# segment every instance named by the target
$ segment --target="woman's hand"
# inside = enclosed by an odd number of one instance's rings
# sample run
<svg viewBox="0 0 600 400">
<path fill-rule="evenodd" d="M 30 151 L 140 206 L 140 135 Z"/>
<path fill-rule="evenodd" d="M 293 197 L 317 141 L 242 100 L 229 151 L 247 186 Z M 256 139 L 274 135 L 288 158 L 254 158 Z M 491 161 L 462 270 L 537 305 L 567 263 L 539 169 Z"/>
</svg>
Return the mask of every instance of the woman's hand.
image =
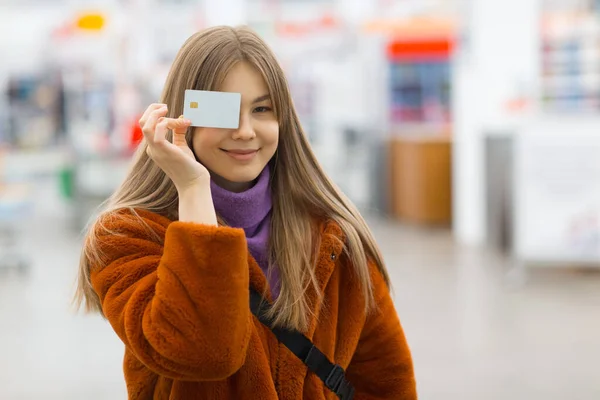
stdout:
<svg viewBox="0 0 600 400">
<path fill-rule="evenodd" d="M 185 138 L 185 133 L 192 122 L 181 117 L 179 119 L 167 118 L 168 109 L 166 104 L 152 104 L 146 110 L 139 122 L 148 145 L 147 154 L 166 174 L 173 182 L 179 193 L 201 185 L 209 185 L 210 177 L 208 170 L 197 161 Z M 166 136 L 169 130 L 173 130 L 173 142 L 168 141 Z"/>
</svg>

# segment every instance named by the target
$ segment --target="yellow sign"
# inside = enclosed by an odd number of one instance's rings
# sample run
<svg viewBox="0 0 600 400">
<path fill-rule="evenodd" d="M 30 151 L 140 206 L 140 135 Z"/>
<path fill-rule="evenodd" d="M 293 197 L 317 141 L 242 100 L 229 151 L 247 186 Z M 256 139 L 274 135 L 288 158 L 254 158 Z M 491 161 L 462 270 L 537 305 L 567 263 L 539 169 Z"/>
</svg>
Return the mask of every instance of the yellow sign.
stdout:
<svg viewBox="0 0 600 400">
<path fill-rule="evenodd" d="M 84 14 L 78 17 L 76 24 L 77 28 L 84 30 L 91 30 L 98 31 L 103 29 L 105 22 L 105 17 L 101 14 L 89 13 L 91 14 Z"/>
</svg>

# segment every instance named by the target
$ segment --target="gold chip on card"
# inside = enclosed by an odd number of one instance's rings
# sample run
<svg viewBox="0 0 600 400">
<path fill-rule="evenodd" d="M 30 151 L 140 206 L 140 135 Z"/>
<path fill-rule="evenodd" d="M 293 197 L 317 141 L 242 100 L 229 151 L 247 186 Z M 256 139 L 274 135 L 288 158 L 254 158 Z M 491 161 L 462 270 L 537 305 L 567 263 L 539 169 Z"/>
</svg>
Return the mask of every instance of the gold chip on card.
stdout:
<svg viewBox="0 0 600 400">
<path fill-rule="evenodd" d="M 185 90 L 184 103 L 184 112 L 185 118 L 191 121 L 191 126 L 233 129 L 239 128 L 241 101 L 241 93 L 191 90 Z"/>
</svg>

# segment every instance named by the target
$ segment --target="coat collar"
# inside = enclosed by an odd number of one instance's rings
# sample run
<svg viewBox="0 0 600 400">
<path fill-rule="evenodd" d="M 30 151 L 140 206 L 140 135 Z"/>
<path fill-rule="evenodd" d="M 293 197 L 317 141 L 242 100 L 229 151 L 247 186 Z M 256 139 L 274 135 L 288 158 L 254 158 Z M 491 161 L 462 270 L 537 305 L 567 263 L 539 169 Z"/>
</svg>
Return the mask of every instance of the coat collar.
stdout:
<svg viewBox="0 0 600 400">
<path fill-rule="evenodd" d="M 345 237 L 341 228 L 337 223 L 331 220 L 327 220 L 319 224 L 318 229 L 320 236 L 320 243 L 318 252 L 316 259 L 315 272 L 320 293 L 323 293 L 326 286 L 335 268 L 344 247 Z M 267 285 L 266 277 L 253 257 L 249 253 L 248 257 L 250 285 L 261 294 L 264 291 Z M 309 287 L 306 293 L 312 312 L 316 317 L 311 320 L 308 331 L 306 333 L 309 338 L 313 335 L 316 328 L 318 317 L 321 307 L 321 303 L 318 299 L 317 292 L 313 287 Z M 271 293 L 267 290 L 267 300 L 272 301 Z"/>
</svg>

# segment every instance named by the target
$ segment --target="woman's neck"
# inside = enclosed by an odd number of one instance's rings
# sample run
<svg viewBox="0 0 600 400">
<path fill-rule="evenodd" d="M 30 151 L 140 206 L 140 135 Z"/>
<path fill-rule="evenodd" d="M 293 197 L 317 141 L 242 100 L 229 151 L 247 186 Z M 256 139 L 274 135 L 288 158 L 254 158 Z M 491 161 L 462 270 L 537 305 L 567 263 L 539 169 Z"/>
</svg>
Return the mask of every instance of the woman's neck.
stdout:
<svg viewBox="0 0 600 400">
<path fill-rule="evenodd" d="M 214 183 L 220 187 L 228 191 L 235 193 L 240 193 L 245 191 L 254 186 L 257 179 L 253 181 L 247 182 L 233 182 L 226 179 L 216 174 L 211 173 L 211 178 Z"/>
<path fill-rule="evenodd" d="M 266 166 L 259 176 L 252 183 L 246 190 L 238 191 L 230 190 L 228 185 L 222 186 L 218 180 L 211 179 L 211 189 L 214 207 L 217 212 L 230 226 L 249 229 L 253 229 L 255 227 L 265 219 L 271 210 L 272 204 L 270 185 L 270 173 L 269 166 Z"/>
</svg>

